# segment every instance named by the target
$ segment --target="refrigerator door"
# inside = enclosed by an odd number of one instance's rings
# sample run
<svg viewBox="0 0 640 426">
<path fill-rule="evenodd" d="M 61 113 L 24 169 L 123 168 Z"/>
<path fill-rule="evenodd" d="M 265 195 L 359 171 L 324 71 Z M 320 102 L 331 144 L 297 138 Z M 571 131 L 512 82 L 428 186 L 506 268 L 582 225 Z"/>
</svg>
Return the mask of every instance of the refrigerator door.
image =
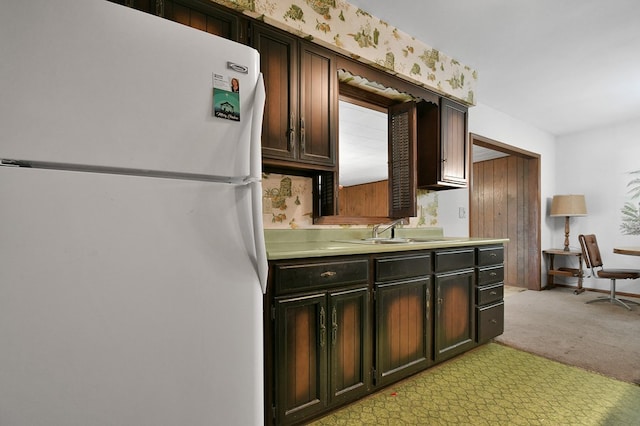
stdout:
<svg viewBox="0 0 640 426">
<path fill-rule="evenodd" d="M 259 55 L 254 49 L 189 27 L 103 0 L 32 0 L 0 2 L 0 127 L 0 158 L 144 170 L 227 176 L 249 176 L 249 153 L 253 100 L 259 69 Z M 240 105 L 240 121 L 214 116 L 214 100 L 228 111 L 237 112 L 237 100 Z M 239 92 L 231 91 L 231 81 L 235 77 L 239 82 Z"/>
<path fill-rule="evenodd" d="M 247 186 L 128 176 L 0 167 L 0 386 L 0 423 L 4 426 L 31 425 L 252 425 L 263 423 L 262 376 L 262 294 L 256 278 L 254 246 L 246 227 L 250 225 L 251 192 Z"/>
<path fill-rule="evenodd" d="M 251 176 L 254 180 L 250 183 L 252 198 L 252 217 L 254 241 L 256 249 L 256 268 L 259 280 L 263 293 L 266 293 L 268 269 L 268 265 L 263 227 L 262 202 L 262 198 L 261 171 L 262 167 L 261 158 L 261 139 L 263 111 L 266 95 L 262 73 L 258 78 L 256 89 L 254 109 L 254 117 L 252 121 L 252 125 L 250 169 Z"/>
</svg>

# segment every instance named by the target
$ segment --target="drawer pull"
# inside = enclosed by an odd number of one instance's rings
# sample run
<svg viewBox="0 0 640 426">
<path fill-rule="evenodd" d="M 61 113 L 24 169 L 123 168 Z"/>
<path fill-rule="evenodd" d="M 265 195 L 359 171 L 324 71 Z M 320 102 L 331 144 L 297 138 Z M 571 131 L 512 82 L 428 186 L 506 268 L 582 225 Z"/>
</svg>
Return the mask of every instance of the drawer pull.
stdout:
<svg viewBox="0 0 640 426">
<path fill-rule="evenodd" d="M 493 324 L 497 324 L 497 320 L 496 319 L 492 319 L 489 321 Z"/>
<path fill-rule="evenodd" d="M 336 272 L 334 271 L 326 271 L 322 273 L 319 275 L 322 277 L 332 277 L 336 275 Z"/>
<path fill-rule="evenodd" d="M 490 272 L 489 276 L 490 275 L 492 277 L 498 276 L 497 275 L 497 273 L 495 272 Z"/>
<path fill-rule="evenodd" d="M 325 345 L 326 333 L 326 320 L 324 307 L 321 307 L 320 312 L 320 342 L 320 347 L 324 347 Z"/>
<path fill-rule="evenodd" d="M 338 327 L 337 318 L 337 311 L 335 306 L 334 305 L 332 312 L 332 345 L 335 346 L 337 338 L 337 331 Z"/>
<path fill-rule="evenodd" d="M 497 257 L 497 253 L 490 253 L 490 257 Z"/>
<path fill-rule="evenodd" d="M 492 291 L 491 290 L 490 295 L 497 295 L 497 292 L 496 291 Z"/>
</svg>

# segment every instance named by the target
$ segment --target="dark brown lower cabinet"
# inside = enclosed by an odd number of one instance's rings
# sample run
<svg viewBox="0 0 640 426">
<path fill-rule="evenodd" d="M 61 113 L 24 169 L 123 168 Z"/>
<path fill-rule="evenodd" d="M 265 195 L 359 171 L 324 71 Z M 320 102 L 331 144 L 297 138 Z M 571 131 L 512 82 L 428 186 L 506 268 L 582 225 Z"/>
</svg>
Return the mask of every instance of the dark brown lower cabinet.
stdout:
<svg viewBox="0 0 640 426">
<path fill-rule="evenodd" d="M 376 290 L 376 369 L 375 373 L 376 385 L 384 385 L 398 380 L 403 377 L 426 368 L 431 362 L 430 353 L 431 349 L 430 293 L 430 279 L 426 277 L 421 279 L 377 285 Z"/>
<path fill-rule="evenodd" d="M 367 392 L 369 385 L 369 373 L 370 367 L 365 351 L 370 344 L 368 340 L 368 287 L 278 299 L 276 305 L 276 333 L 275 356 L 277 373 L 276 378 L 276 417 L 279 423 L 293 423 L 325 410 L 329 406 L 357 398 Z"/>
<path fill-rule="evenodd" d="M 265 361 L 266 425 L 302 424 L 440 362 L 466 351 L 503 333 L 503 245 L 468 247 L 318 258 L 271 261 L 269 286 L 265 300 Z"/>
<path fill-rule="evenodd" d="M 474 279 L 475 275 L 473 269 L 467 269 L 448 273 L 436 274 L 434 283 L 436 300 L 434 326 L 435 324 L 435 361 L 441 361 L 472 348 L 474 344 Z"/>
<path fill-rule="evenodd" d="M 370 345 L 368 319 L 369 292 L 367 288 L 362 288 L 329 293 L 330 309 L 331 314 L 330 323 L 330 387 L 329 403 L 334 404 L 348 401 L 366 393 L 370 384 L 370 362 L 369 349 Z"/>
<path fill-rule="evenodd" d="M 476 288 L 476 341 L 480 344 L 500 335 L 504 332 L 504 303 L 503 299 L 504 293 L 504 249 L 502 245 L 481 247 L 477 249 Z"/>
<path fill-rule="evenodd" d="M 327 372 L 326 329 L 326 298 L 324 294 L 278 300 L 276 304 L 276 334 L 275 357 L 277 374 L 276 379 L 276 418 L 281 420 L 288 419 L 292 421 L 310 416 L 323 410 L 326 406 L 327 396 L 326 385 L 328 378 Z M 324 330 L 321 337 L 321 329 Z"/>
</svg>

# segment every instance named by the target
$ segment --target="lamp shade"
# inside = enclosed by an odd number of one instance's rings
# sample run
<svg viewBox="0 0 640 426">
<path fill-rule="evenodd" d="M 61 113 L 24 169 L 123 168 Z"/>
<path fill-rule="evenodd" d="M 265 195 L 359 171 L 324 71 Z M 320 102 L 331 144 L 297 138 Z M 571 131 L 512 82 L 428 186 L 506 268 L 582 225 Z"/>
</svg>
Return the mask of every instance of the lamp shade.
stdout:
<svg viewBox="0 0 640 426">
<path fill-rule="evenodd" d="M 586 204 L 584 195 L 554 195 L 552 202 L 550 216 L 586 216 L 587 214 Z"/>
</svg>

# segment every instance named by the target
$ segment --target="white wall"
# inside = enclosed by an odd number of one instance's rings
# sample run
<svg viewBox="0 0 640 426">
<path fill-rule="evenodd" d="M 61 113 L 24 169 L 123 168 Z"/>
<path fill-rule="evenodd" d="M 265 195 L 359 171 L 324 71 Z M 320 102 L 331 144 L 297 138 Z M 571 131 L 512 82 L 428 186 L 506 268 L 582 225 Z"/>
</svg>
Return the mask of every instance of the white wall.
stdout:
<svg viewBox="0 0 640 426">
<path fill-rule="evenodd" d="M 457 189 L 453 190 L 438 191 L 438 226 L 443 228 L 445 236 L 464 237 L 469 235 L 469 189 Z M 460 209 L 464 209 L 464 217 L 460 217 Z"/>
<path fill-rule="evenodd" d="M 640 170 L 640 119 L 634 121 L 557 138 L 557 148 L 556 194 L 585 193 L 588 216 L 571 218 L 570 246 L 579 250 L 578 234 L 596 234 L 605 266 L 619 268 L 633 268 L 640 269 L 640 257 L 614 254 L 611 249 L 616 246 L 640 246 L 640 235 L 623 235 L 620 229 L 622 221 L 621 209 L 626 202 L 633 202 L 637 207 L 639 200 L 631 200 L 628 185 L 632 179 L 640 179 L 639 175 L 631 176 L 629 172 Z M 640 280 L 619 280 L 617 286 L 618 291 L 640 294 Z M 554 246 L 562 246 L 563 236 L 564 220 L 558 220 L 554 234 Z M 585 279 L 584 287 L 609 289 L 609 280 Z"/>
</svg>

